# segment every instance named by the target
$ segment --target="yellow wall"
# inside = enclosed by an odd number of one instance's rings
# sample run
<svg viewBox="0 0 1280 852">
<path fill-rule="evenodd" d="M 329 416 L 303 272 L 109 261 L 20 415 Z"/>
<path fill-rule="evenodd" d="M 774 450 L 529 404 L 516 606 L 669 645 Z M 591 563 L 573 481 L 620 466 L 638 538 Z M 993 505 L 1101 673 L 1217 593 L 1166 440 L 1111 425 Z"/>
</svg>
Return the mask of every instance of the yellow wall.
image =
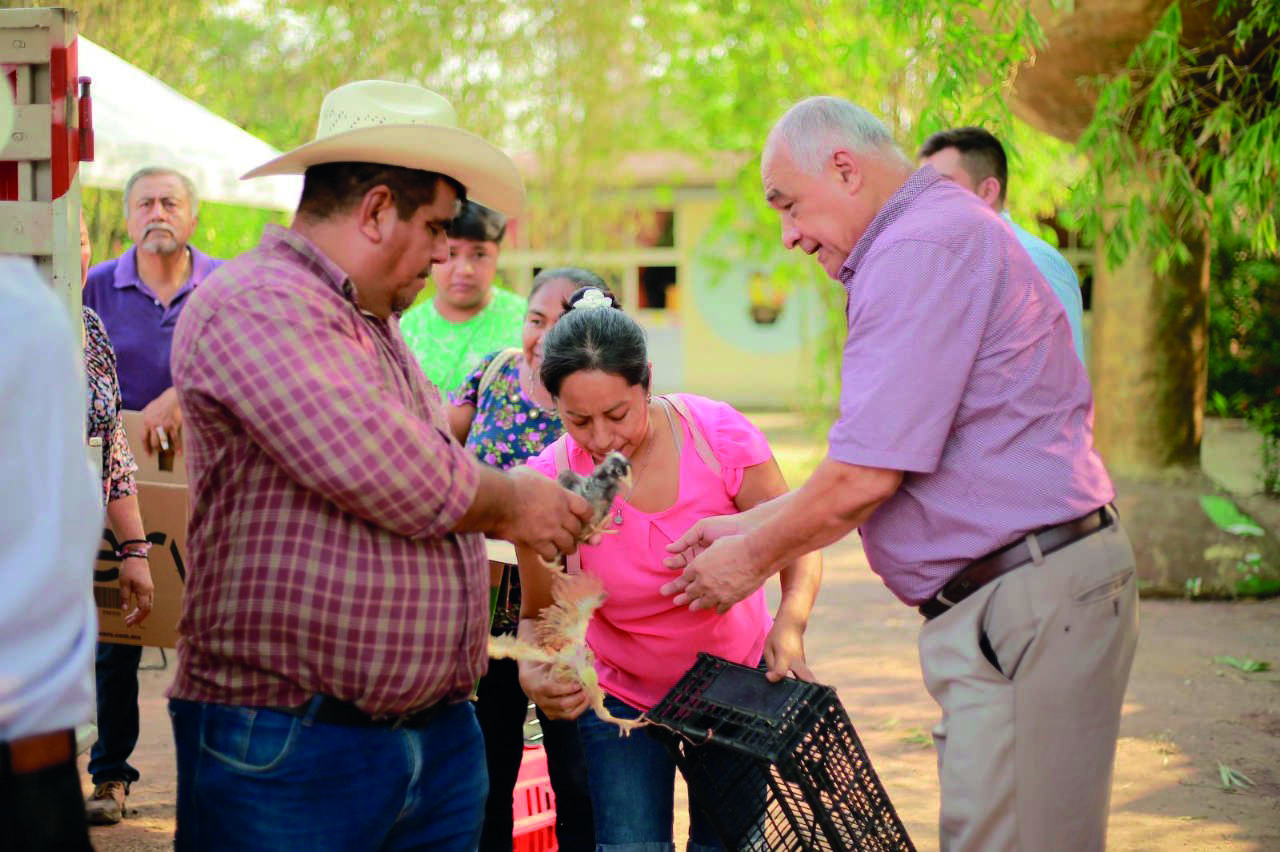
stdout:
<svg viewBox="0 0 1280 852">
<path fill-rule="evenodd" d="M 683 390 L 724 400 L 739 406 L 783 407 L 796 403 L 812 386 L 812 355 L 806 351 L 805 338 L 815 332 L 820 318 L 811 301 L 795 293 L 784 310 L 808 313 L 800 327 L 815 330 L 807 333 L 785 328 L 761 327 L 732 340 L 713 324 L 708 309 L 746 313 L 750 304 L 744 275 L 727 275 L 720 281 L 707 280 L 706 264 L 697 263 L 695 255 L 704 242 L 718 201 L 714 199 L 686 200 L 677 207 L 677 243 L 681 254 L 679 308 L 683 354 Z M 763 346 L 753 346 L 753 339 L 768 342 L 767 352 Z"/>
</svg>

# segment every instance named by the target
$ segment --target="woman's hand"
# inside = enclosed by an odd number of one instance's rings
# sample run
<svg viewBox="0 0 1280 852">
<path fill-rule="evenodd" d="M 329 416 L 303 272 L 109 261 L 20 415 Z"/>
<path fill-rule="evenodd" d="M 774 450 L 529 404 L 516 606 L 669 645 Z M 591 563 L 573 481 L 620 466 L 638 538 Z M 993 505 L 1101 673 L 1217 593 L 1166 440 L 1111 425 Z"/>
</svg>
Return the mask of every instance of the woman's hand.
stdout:
<svg viewBox="0 0 1280 852">
<path fill-rule="evenodd" d="M 130 626 L 142 623 L 151 613 L 154 603 L 154 587 L 148 561 L 144 558 L 129 556 L 122 560 L 120 572 L 121 608 L 126 612 L 125 623 Z M 131 596 L 133 600 L 133 608 L 131 612 L 128 606 Z"/>
<path fill-rule="evenodd" d="M 816 677 L 806 664 L 803 637 L 805 626 L 785 617 L 780 617 L 774 624 L 766 639 L 764 651 L 765 660 L 768 666 L 767 678 L 771 681 L 776 682 L 791 674 L 803 681 L 816 682 Z"/>
<path fill-rule="evenodd" d="M 533 663 L 521 661 L 519 665 L 519 681 L 526 695 L 551 719 L 575 719 L 590 707 L 590 702 L 580 683 L 553 676 L 552 666 L 546 663 Z"/>
</svg>

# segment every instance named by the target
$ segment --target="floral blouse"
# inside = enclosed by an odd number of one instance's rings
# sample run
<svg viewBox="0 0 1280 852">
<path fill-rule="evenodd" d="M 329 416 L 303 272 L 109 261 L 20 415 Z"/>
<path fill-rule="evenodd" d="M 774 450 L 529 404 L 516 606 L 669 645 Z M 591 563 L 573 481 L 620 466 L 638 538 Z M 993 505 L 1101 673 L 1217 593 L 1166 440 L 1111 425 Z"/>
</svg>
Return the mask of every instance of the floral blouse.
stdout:
<svg viewBox="0 0 1280 852">
<path fill-rule="evenodd" d="M 504 349 L 484 357 L 456 391 L 449 393 L 450 402 L 456 405 L 473 405 L 476 410 L 465 446 L 483 463 L 501 470 L 510 469 L 537 455 L 563 433 L 563 426 L 557 412 L 540 409 L 521 391 L 519 379 L 520 356 L 510 357 L 482 392 L 479 386 L 485 371 L 496 358 L 504 356 Z M 494 635 L 513 633 L 519 620 L 520 599 L 518 573 L 513 566 L 507 566 L 499 588 L 492 629 Z"/>
<path fill-rule="evenodd" d="M 102 321 L 92 309 L 84 306 L 82 315 L 84 330 L 84 352 L 88 396 L 87 437 L 102 439 L 102 482 L 105 503 L 136 494 L 137 489 L 134 477 L 137 466 L 127 442 L 122 415 L 122 403 L 117 374 L 115 354 Z"/>
<path fill-rule="evenodd" d="M 520 357 L 509 358 L 482 393 L 479 387 L 483 374 L 493 360 L 504 353 L 499 351 L 484 357 L 456 391 L 449 393 L 450 402 L 456 405 L 473 405 L 476 411 L 465 446 L 484 464 L 502 470 L 510 469 L 537 455 L 563 433 L 563 426 L 557 412 L 542 410 L 524 395 L 519 384 Z"/>
</svg>

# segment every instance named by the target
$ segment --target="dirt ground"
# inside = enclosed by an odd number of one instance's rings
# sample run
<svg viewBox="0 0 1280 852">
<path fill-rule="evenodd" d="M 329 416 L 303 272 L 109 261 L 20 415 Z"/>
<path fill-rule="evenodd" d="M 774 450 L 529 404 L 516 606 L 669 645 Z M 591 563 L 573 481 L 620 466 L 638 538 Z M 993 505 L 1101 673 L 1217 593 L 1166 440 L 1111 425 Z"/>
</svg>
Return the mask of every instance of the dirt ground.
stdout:
<svg viewBox="0 0 1280 852">
<path fill-rule="evenodd" d="M 1217 655 L 1268 661 L 1280 669 L 1280 600 L 1234 603 L 1143 602 L 1141 639 L 1126 700 L 1113 787 L 1109 847 L 1114 850 L 1178 850 L 1252 852 L 1280 849 L 1280 670 L 1251 674 L 1211 661 Z M 919 850 L 936 850 L 937 788 L 934 757 L 928 734 L 938 712 L 921 684 L 915 642 L 920 618 L 896 601 L 869 571 L 855 538 L 828 550 L 825 581 L 809 632 L 807 653 L 821 680 L 835 685 L 886 789 Z M 141 673 L 142 737 L 134 759 L 143 776 L 129 800 L 131 817 L 120 825 L 93 829 L 92 840 L 100 852 L 134 852 L 172 848 L 175 784 L 172 742 L 163 695 L 172 675 L 173 653 L 169 652 L 169 670 Z M 1254 782 L 1254 786 L 1234 793 L 1221 788 L 1219 763 L 1238 770 Z M 143 665 L 159 664 L 160 652 L 149 648 Z M 677 837 L 688 828 L 684 817 L 677 820 Z"/>
<path fill-rule="evenodd" d="M 1258 852 L 1280 850 L 1280 599 L 1239 603 L 1143 600 L 1142 633 L 1127 694 L 1113 782 L 1109 843 L 1111 850 L 1185 850 L 1197 852 Z M 929 732 L 939 713 L 921 683 L 916 646 L 920 617 L 895 600 L 868 568 L 855 535 L 827 551 L 824 584 L 806 637 L 809 660 L 821 680 L 835 686 L 900 817 L 920 850 L 936 850 L 937 779 Z M 120 825 L 92 829 L 92 839 L 99 852 L 139 852 L 172 848 L 175 790 L 172 741 L 163 694 L 172 676 L 173 651 L 169 651 L 169 669 L 141 672 L 142 735 L 134 761 L 144 776 L 129 800 L 130 818 Z M 1227 489 L 1242 495 L 1256 492 L 1256 440 L 1238 424 L 1209 422 L 1201 459 L 1207 473 Z M 802 482 L 822 455 L 823 441 L 797 414 L 753 412 L 752 417 L 767 434 L 789 482 Z M 1250 674 L 1212 660 L 1224 656 L 1270 662 L 1274 670 Z M 1219 765 L 1237 770 L 1254 784 L 1231 792 L 1222 787 Z M 687 837 L 687 816 L 677 803 L 676 838 Z M 148 648 L 143 666 L 160 664 L 160 651 Z"/>
</svg>

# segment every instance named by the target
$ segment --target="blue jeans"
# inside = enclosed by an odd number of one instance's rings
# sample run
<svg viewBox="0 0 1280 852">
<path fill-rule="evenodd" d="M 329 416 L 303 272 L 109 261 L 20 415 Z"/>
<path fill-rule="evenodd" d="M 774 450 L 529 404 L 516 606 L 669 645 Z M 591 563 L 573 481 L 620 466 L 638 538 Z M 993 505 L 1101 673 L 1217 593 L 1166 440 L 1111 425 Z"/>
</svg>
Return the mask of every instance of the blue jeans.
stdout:
<svg viewBox="0 0 1280 852">
<path fill-rule="evenodd" d="M 471 852 L 477 845 L 488 784 L 481 736 L 470 701 L 452 705 L 421 729 L 345 726 L 316 723 L 309 715 L 300 717 L 269 709 L 198 703 L 172 699 L 169 704 L 176 745 L 178 783 L 176 851 L 195 850 L 371 850 L 433 850 Z"/>
<path fill-rule="evenodd" d="M 97 696 L 97 714 L 98 738 L 91 750 L 88 771 L 95 785 L 111 781 L 122 781 L 131 784 L 139 780 L 141 774 L 128 761 L 136 746 L 140 731 L 138 696 L 139 692 L 138 671 L 142 653 L 142 646 L 108 643 L 99 643 L 96 650 L 95 673 Z"/>
<path fill-rule="evenodd" d="M 661 742 L 642 729 L 622 738 L 616 726 L 599 720 L 589 709 L 577 722 L 587 762 L 598 852 L 673 852 L 673 835 L 675 762 Z M 723 848 L 704 815 L 691 803 L 689 852 L 708 852 Z M 620 718 L 637 718 L 641 712 L 612 696 L 605 696 L 606 709 Z"/>
</svg>

